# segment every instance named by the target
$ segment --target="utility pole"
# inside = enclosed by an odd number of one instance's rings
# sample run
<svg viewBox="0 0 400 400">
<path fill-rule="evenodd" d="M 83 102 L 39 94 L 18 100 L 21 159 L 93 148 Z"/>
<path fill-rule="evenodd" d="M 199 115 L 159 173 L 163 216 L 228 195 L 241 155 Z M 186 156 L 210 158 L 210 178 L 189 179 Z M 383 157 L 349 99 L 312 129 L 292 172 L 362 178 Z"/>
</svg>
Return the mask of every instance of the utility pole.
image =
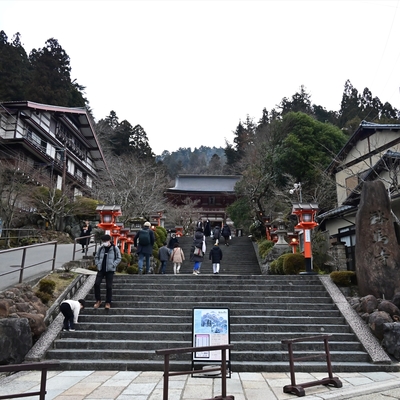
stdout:
<svg viewBox="0 0 400 400">
<path fill-rule="evenodd" d="M 66 146 L 64 143 L 63 154 L 63 164 L 62 181 L 62 191 L 63 195 L 65 193 L 66 177 L 67 163 L 66 150 Z"/>
</svg>

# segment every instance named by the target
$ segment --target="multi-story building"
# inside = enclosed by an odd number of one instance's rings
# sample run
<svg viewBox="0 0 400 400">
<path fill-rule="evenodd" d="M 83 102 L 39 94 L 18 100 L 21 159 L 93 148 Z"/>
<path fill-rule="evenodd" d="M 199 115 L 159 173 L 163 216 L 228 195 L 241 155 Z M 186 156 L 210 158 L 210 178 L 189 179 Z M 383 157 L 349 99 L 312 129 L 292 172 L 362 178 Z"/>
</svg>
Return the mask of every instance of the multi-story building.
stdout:
<svg viewBox="0 0 400 400">
<path fill-rule="evenodd" d="M 384 183 L 390 197 L 392 210 L 399 221 L 400 218 L 400 124 L 379 124 L 362 121 L 360 125 L 331 163 L 327 170 L 330 175 L 335 177 L 337 192 L 337 208 L 328 211 L 318 216 L 321 229 L 329 234 L 332 243 L 340 243 L 345 245 L 348 269 L 355 269 L 355 223 L 363 182 L 379 179 Z"/>
<path fill-rule="evenodd" d="M 76 196 L 90 194 L 94 180 L 99 171 L 107 168 L 90 116 L 85 108 L 72 108 L 41 104 L 28 101 L 14 101 L 0 103 L 0 158 L 26 173 L 30 173 L 37 183 L 50 187 L 55 187 L 64 191 L 68 188 L 71 195 Z"/>
</svg>

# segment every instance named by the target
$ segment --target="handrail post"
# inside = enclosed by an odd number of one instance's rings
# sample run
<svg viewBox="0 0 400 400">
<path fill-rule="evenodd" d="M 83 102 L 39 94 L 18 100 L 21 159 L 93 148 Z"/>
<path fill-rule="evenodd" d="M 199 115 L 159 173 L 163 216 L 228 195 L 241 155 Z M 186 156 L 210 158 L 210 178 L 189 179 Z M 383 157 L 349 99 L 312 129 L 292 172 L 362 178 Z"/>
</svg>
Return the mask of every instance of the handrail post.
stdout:
<svg viewBox="0 0 400 400">
<path fill-rule="evenodd" d="M 57 241 L 54 245 L 53 259 L 52 266 L 52 271 L 56 270 L 55 269 L 56 256 L 57 252 Z"/>
<path fill-rule="evenodd" d="M 221 384 L 222 388 L 222 398 L 225 399 L 226 397 L 226 388 L 227 390 L 226 381 L 226 351 L 228 350 L 222 349 L 221 350 L 221 364 L 222 362 L 221 368 L 222 380 Z"/>
<path fill-rule="evenodd" d="M 163 389 L 163 400 L 168 400 L 169 380 L 169 354 L 165 354 L 164 357 L 164 370 Z"/>
<path fill-rule="evenodd" d="M 21 262 L 20 273 L 19 283 L 22 283 L 23 279 L 23 275 L 25 263 L 26 255 L 26 248 L 23 248 L 23 253 Z"/>
<path fill-rule="evenodd" d="M 46 385 L 47 369 L 42 369 L 41 374 L 40 394 L 39 400 L 45 400 L 46 390 Z"/>
<path fill-rule="evenodd" d="M 286 385 L 283 389 L 284 393 L 291 393 L 296 395 L 299 397 L 305 396 L 305 388 L 320 385 L 331 385 L 337 388 L 342 387 L 342 383 L 339 378 L 334 378 L 332 373 L 331 358 L 329 350 L 328 339 L 330 335 L 319 335 L 321 336 L 316 336 L 293 339 L 282 340 L 281 343 L 289 345 L 288 346 L 291 381 L 291 385 Z M 328 377 L 315 381 L 298 384 L 297 385 L 295 380 L 294 361 L 302 361 L 316 358 L 325 358 L 327 365 L 328 373 Z M 322 339 L 324 343 L 325 354 L 305 356 L 294 358 L 293 351 L 293 343 L 305 342 L 318 339 Z"/>
<path fill-rule="evenodd" d="M 73 254 L 72 261 L 75 261 L 76 247 L 76 240 L 77 240 L 75 237 L 74 241 Z"/>
</svg>

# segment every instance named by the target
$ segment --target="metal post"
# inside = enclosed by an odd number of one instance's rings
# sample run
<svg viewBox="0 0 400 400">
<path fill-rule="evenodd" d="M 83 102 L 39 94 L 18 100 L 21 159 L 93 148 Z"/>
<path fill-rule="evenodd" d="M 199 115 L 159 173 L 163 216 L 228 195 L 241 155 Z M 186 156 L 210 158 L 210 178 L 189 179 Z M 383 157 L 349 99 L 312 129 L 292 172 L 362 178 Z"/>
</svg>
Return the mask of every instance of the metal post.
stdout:
<svg viewBox="0 0 400 400">
<path fill-rule="evenodd" d="M 57 241 L 54 246 L 53 258 L 52 267 L 52 271 L 56 270 L 55 269 L 56 256 L 57 252 Z"/>
<path fill-rule="evenodd" d="M 41 378 L 40 391 L 40 395 L 39 400 L 45 400 L 46 390 L 46 381 L 47 369 L 43 369 L 41 373 Z"/>
<path fill-rule="evenodd" d="M 163 390 L 163 400 L 168 400 L 168 392 L 169 374 L 169 354 L 165 354 L 164 357 L 164 371 Z"/>
<path fill-rule="evenodd" d="M 222 380 L 221 384 L 222 388 L 222 398 L 225 399 L 226 397 L 226 351 L 228 350 L 222 349 L 221 348 L 222 363 L 221 368 Z"/>
<path fill-rule="evenodd" d="M 26 248 L 23 248 L 23 252 L 21 264 L 20 273 L 19 283 L 22 283 L 23 279 L 23 275 L 25 263 L 26 255 Z"/>
</svg>

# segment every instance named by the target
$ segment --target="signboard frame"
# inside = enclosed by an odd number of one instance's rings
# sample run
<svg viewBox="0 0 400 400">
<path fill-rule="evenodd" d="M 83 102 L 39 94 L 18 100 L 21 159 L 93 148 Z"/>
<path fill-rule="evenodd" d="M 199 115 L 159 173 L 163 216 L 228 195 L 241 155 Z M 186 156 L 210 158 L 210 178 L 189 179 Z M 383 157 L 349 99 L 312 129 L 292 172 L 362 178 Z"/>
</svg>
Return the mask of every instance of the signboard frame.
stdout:
<svg viewBox="0 0 400 400">
<path fill-rule="evenodd" d="M 221 344 L 230 344 L 230 309 L 225 307 L 194 307 L 192 310 L 192 347 L 213 346 Z M 219 350 L 206 352 L 192 352 L 192 370 L 195 370 L 195 364 L 210 365 L 221 361 L 221 351 Z M 226 355 L 228 376 L 231 377 L 231 352 L 229 348 Z"/>
</svg>

